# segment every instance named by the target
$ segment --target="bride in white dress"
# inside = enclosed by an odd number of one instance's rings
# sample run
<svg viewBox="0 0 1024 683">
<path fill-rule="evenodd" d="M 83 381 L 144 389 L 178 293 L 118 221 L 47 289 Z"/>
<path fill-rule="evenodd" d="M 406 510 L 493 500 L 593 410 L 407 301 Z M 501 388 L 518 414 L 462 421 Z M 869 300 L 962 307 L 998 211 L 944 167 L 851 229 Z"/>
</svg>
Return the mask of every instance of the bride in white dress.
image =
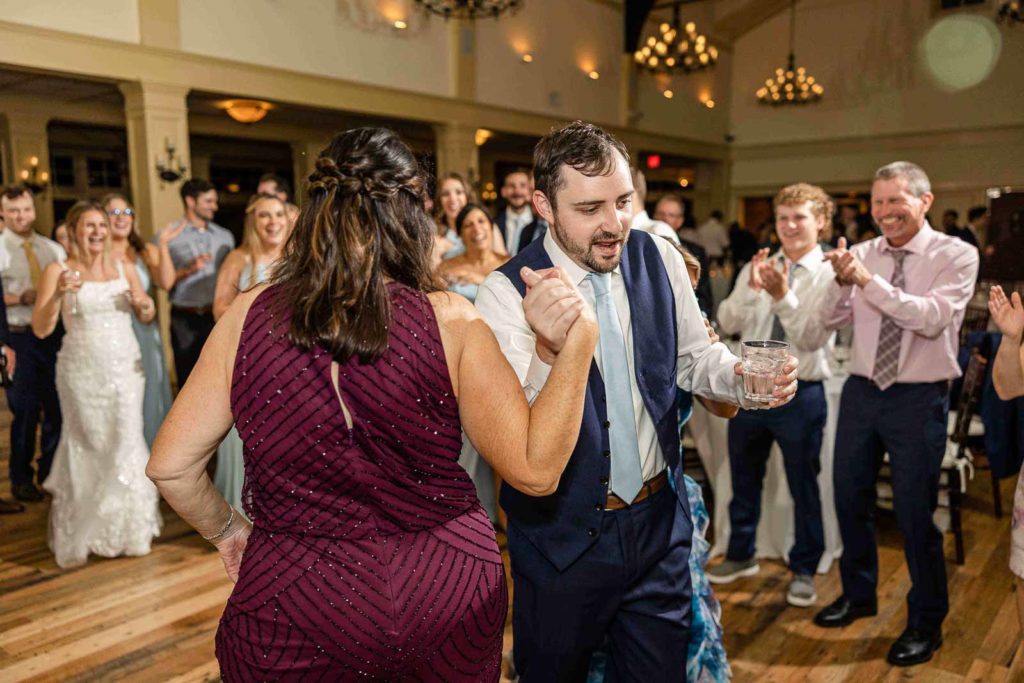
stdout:
<svg viewBox="0 0 1024 683">
<path fill-rule="evenodd" d="M 68 212 L 67 223 L 72 253 L 67 263 L 52 263 L 43 271 L 32 321 L 33 331 L 42 338 L 52 333 L 61 314 L 66 332 L 57 360 L 56 379 L 63 419 L 61 437 L 50 474 L 42 486 L 54 497 L 50 509 L 49 543 L 59 566 L 65 568 L 84 564 L 91 553 L 107 557 L 146 555 L 161 527 L 158 492 L 145 474 L 149 454 L 143 431 L 143 401 L 145 386 L 140 350 L 132 328 L 132 313 L 144 324 L 154 319 L 155 304 L 142 287 L 136 272 L 112 257 L 107 213 L 94 202 L 79 202 Z"/>
</svg>

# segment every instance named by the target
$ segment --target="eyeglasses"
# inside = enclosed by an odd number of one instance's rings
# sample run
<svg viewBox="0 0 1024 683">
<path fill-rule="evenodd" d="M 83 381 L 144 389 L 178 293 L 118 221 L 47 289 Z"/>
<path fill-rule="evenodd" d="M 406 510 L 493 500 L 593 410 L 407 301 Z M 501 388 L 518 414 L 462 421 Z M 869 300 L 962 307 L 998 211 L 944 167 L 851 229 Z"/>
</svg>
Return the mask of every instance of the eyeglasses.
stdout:
<svg viewBox="0 0 1024 683">
<path fill-rule="evenodd" d="M 132 208 L 127 208 L 123 209 L 113 209 L 108 212 L 112 216 L 122 216 L 120 215 L 129 216 L 133 216 L 135 212 Z"/>
</svg>

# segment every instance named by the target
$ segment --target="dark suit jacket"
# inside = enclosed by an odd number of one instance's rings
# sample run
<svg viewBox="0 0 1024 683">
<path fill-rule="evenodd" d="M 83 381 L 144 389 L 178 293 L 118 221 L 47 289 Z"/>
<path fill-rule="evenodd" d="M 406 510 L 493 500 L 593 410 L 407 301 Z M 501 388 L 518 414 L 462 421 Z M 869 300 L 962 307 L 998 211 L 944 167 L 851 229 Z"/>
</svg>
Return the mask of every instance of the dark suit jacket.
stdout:
<svg viewBox="0 0 1024 683">
<path fill-rule="evenodd" d="M 548 227 L 547 221 L 535 215 L 534 220 L 521 231 L 518 244 L 515 253 L 517 254 L 533 241 L 542 238 Z M 506 208 L 502 208 L 498 213 L 494 221 L 505 241 L 507 247 L 511 250 L 513 246 L 508 244 L 507 220 Z"/>
</svg>

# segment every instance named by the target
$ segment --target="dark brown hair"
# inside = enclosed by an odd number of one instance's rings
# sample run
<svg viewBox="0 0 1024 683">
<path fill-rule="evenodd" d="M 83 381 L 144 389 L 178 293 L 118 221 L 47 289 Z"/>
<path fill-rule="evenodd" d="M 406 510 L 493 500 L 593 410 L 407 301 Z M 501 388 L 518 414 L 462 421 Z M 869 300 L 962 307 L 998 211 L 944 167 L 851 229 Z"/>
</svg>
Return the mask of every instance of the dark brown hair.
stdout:
<svg viewBox="0 0 1024 683">
<path fill-rule="evenodd" d="M 290 341 L 306 350 L 319 343 L 341 364 L 356 356 L 363 363 L 378 359 L 388 347 L 391 312 L 387 282 L 391 280 L 424 292 L 436 290 L 430 264 L 434 227 L 424 208 L 424 176 L 410 148 L 392 131 L 381 128 L 360 128 L 337 134 L 320 156 L 308 181 L 308 195 L 273 279 L 280 287 L 281 302 L 291 310 Z"/>
<path fill-rule="evenodd" d="M 493 229 L 494 226 L 493 219 L 484 207 L 478 204 L 470 202 L 457 214 L 455 221 L 455 230 L 461 239 L 463 224 L 466 219 L 473 210 L 479 210 L 486 216 Z"/>
<path fill-rule="evenodd" d="M 142 256 L 145 251 L 145 244 L 138 232 L 134 212 L 132 218 L 132 228 L 127 238 L 128 243 L 138 256 Z M 123 195 L 119 193 L 108 193 L 99 201 L 105 212 L 109 214 L 108 206 L 111 201 L 119 199 L 134 211 L 134 207 L 130 201 Z"/>
<path fill-rule="evenodd" d="M 26 194 L 31 198 L 33 197 L 33 193 L 30 188 L 23 184 L 12 184 L 4 187 L 0 196 L 9 200 L 15 200 Z"/>
<path fill-rule="evenodd" d="M 543 193 L 554 208 L 556 204 L 556 195 L 564 183 L 561 172 L 562 165 L 566 165 L 587 176 L 608 175 L 613 171 L 616 152 L 629 164 L 629 154 L 622 142 L 599 127 L 582 121 L 576 121 L 559 129 L 555 129 L 536 144 L 534 151 L 534 177 L 536 189 Z"/>
</svg>

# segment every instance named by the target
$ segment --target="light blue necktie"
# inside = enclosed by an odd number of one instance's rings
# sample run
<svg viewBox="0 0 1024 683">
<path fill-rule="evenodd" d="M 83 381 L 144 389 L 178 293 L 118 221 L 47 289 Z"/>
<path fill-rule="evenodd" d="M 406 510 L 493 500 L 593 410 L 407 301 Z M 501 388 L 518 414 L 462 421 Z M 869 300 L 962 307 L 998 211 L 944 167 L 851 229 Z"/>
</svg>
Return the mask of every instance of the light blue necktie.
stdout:
<svg viewBox="0 0 1024 683">
<path fill-rule="evenodd" d="M 628 503 L 632 502 L 643 486 L 642 475 L 626 348 L 622 330 L 611 293 L 611 273 L 600 274 L 592 273 L 587 276 L 590 280 L 595 294 L 597 319 L 599 327 L 602 375 L 605 386 L 610 435 L 611 465 L 611 490 L 620 498 Z"/>
</svg>

